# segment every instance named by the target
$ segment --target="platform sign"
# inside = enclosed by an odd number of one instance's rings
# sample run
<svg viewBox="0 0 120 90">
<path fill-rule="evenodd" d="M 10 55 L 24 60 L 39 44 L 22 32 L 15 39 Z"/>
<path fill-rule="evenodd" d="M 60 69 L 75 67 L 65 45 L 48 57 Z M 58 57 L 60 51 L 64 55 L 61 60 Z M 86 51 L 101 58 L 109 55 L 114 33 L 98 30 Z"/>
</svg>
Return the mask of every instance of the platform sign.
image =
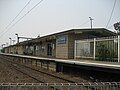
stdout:
<svg viewBox="0 0 120 90">
<path fill-rule="evenodd" d="M 63 35 L 65 36 L 58 36 L 56 41 L 58 45 L 59 44 L 66 44 L 67 40 L 67 36 Z"/>
</svg>

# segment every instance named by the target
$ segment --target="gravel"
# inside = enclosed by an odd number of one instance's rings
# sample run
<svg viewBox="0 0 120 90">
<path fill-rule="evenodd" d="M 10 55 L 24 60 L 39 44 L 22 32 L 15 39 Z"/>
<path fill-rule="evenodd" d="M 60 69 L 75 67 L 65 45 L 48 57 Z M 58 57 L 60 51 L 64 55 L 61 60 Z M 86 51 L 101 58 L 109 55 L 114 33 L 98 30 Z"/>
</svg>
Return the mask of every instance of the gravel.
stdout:
<svg viewBox="0 0 120 90">
<path fill-rule="evenodd" d="M 1 63 L 0 61 L 0 83 L 37 83 L 37 81 L 35 81 L 35 80 L 31 78 L 26 75 L 25 75 L 22 73 L 12 68 L 5 63 Z"/>
</svg>

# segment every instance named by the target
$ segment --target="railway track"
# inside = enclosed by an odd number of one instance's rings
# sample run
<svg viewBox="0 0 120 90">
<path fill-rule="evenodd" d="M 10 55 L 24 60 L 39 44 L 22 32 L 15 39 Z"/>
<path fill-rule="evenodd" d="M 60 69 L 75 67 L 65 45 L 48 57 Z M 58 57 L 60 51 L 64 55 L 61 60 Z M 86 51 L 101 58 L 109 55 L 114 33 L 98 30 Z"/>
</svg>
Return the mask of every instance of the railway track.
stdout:
<svg viewBox="0 0 120 90">
<path fill-rule="evenodd" d="M 3 60 L 1 61 L 4 61 L 4 63 L 7 63 L 15 69 L 20 72 L 28 76 L 41 83 L 75 83 L 75 81 L 72 81 L 58 76 L 45 72 L 38 70 L 35 69 L 21 64 L 8 60 L 10 59 L 4 58 L 2 57 Z M 5 61 L 4 60 L 7 60 L 7 62 Z"/>
<path fill-rule="evenodd" d="M 0 63 L 5 64 L 8 64 L 6 66 L 12 69 L 14 69 L 25 75 L 26 75 L 31 78 L 37 81 L 38 82 L 43 83 L 45 83 L 41 81 L 26 73 L 18 68 L 17 68 L 15 64 L 13 65 L 7 62 L 7 63 L 5 61 L 1 61 L 0 59 Z"/>
<path fill-rule="evenodd" d="M 35 80 L 39 83 L 45 83 L 43 84 L 50 83 L 69 83 L 67 84 L 71 83 L 72 85 L 72 83 L 77 84 L 77 82 L 66 79 L 52 74 L 38 70 L 35 69 L 31 67 L 26 66 L 22 64 L 12 61 L 10 58 L 0 57 L 1 58 L 0 61 L 1 63 L 5 63 L 10 67 L 26 75 Z M 61 89 L 57 88 L 53 86 L 48 86 L 48 89 L 46 90 L 61 90 Z M 94 90 L 94 86 L 88 87 L 88 86 L 84 86 L 85 90 L 88 90 L 87 88 L 89 88 L 89 90 L 90 90 Z M 63 90 L 67 90 L 65 88 L 67 87 L 63 88 L 62 90 Z M 79 90 L 81 89 L 77 89 L 75 90 Z"/>
<path fill-rule="evenodd" d="M 9 65 L 7 66 L 14 69 L 22 73 L 23 74 L 28 76 L 33 79 L 38 83 L 46 83 L 44 84 L 51 83 L 76 83 L 73 81 L 71 81 L 57 76 L 47 73 L 41 71 L 28 67 L 24 65 L 22 65 L 18 63 L 11 61 L 8 59 L 0 57 L 2 60 L 0 60 L 0 64 L 1 63 Z M 45 90 L 60 90 L 60 88 L 58 87 L 50 86 L 45 87 L 48 88 Z M 66 90 L 66 87 L 64 87 L 63 90 Z"/>
</svg>

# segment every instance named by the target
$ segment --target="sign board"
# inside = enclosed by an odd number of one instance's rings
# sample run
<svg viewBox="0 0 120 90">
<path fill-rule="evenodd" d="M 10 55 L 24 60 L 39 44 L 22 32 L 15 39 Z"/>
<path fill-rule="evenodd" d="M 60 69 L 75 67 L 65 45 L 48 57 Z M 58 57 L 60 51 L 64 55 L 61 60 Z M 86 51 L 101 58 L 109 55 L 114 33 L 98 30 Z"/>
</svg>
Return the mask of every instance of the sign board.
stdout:
<svg viewBox="0 0 120 90">
<path fill-rule="evenodd" d="M 56 41 L 58 45 L 59 44 L 66 44 L 67 40 L 67 36 L 63 35 L 65 36 L 58 36 Z"/>
</svg>

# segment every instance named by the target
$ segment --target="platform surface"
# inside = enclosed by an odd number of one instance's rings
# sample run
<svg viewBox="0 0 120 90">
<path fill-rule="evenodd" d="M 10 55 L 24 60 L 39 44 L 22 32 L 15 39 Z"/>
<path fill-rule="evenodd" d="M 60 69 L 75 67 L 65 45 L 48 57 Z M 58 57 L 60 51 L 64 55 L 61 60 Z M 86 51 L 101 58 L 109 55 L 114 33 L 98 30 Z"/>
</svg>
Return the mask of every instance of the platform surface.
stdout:
<svg viewBox="0 0 120 90">
<path fill-rule="evenodd" d="M 120 70 L 120 63 L 116 62 L 110 62 L 100 61 L 90 60 L 86 60 L 72 59 L 63 59 L 49 58 L 40 57 L 32 56 L 22 55 L 14 54 L 10 54 L 0 53 L 0 54 L 5 55 L 13 56 L 18 57 L 19 57 L 23 58 L 21 57 L 26 58 L 32 59 L 43 60 L 47 60 L 48 61 L 49 60 L 50 61 L 62 63 L 70 64 L 79 65 L 90 66 L 94 67 L 92 66 L 96 67 L 107 68 L 111 69 L 115 69 Z"/>
</svg>

